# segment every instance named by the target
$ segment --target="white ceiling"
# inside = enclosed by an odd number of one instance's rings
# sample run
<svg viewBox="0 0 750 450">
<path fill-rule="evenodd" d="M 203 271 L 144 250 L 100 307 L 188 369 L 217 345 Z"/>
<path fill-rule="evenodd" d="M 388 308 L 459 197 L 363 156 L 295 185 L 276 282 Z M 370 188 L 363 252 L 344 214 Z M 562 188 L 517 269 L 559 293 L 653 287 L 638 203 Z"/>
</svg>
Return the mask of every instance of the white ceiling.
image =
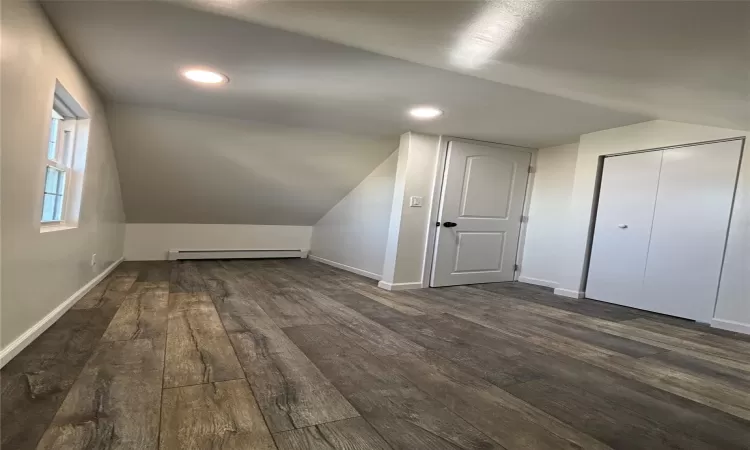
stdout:
<svg viewBox="0 0 750 450">
<path fill-rule="evenodd" d="M 174 0 L 195 7 L 314 36 L 434 67 L 467 73 L 477 77 L 582 101 L 618 110 L 664 119 L 743 129 L 750 129 L 750 1 L 633 1 L 497 0 L 490 2 L 470 1 L 289 1 L 217 0 Z M 492 36 L 500 48 L 485 66 L 472 70 L 461 69 L 451 58 L 467 34 L 494 25 L 493 21 L 505 29 Z"/>
<path fill-rule="evenodd" d="M 398 135 L 408 130 L 463 137 L 540 148 L 577 141 L 581 134 L 659 118 L 750 130 L 750 2 L 516 1 L 389 1 L 136 0 L 54 1 L 42 3 L 52 22 L 88 76 L 112 104 L 109 117 L 128 222 L 187 223 L 313 224 L 394 150 Z M 186 82 L 177 74 L 182 66 L 209 65 L 230 76 L 230 84 L 216 88 L 200 87 Z M 432 104 L 445 109 L 445 116 L 430 122 L 413 121 L 405 113 L 412 105 Z M 456 64 L 456 57 L 489 50 L 487 61 L 471 69 Z"/>
<path fill-rule="evenodd" d="M 258 24 L 160 2 L 119 1 L 73 2 L 47 2 L 44 9 L 87 73 L 112 101 L 236 118 L 378 136 L 395 136 L 408 130 L 451 135 L 536 147 L 575 141 L 580 134 L 652 119 L 650 115 L 624 112 L 464 75 Z M 231 82 L 221 89 L 206 89 L 185 83 L 177 74 L 180 67 L 193 64 L 210 65 L 229 75 Z M 317 4 L 281 2 L 277 14 L 310 18 L 310 22 L 322 28 L 328 10 L 335 14 L 336 2 Z M 445 110 L 445 116 L 433 122 L 414 122 L 404 113 L 412 104 L 436 104 Z M 366 11 L 351 15 L 351 23 L 366 22 L 369 16 L 375 22 L 388 23 L 393 15 L 368 15 Z M 393 33 L 401 39 L 411 17 L 382 29 L 382 35 Z M 338 36 L 355 42 L 360 36 L 355 28 Z M 376 35 L 379 25 L 362 26 L 363 35 Z M 451 8 L 441 3 L 429 5 L 421 2 L 419 8 Z M 350 20 L 338 14 L 335 20 L 342 25 Z M 293 9 L 299 4 L 319 13 Z M 262 9 L 265 4 L 245 3 Z M 411 43 L 408 38 L 402 42 L 406 48 Z M 446 43 L 435 40 L 436 48 Z"/>
</svg>

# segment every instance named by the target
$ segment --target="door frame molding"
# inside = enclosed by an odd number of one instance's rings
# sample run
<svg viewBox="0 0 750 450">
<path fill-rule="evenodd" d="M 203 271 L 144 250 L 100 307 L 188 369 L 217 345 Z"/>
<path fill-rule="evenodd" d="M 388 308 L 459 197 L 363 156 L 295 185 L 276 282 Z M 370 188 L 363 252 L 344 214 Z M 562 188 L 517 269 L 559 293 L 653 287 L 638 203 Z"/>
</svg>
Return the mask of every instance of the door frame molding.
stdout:
<svg viewBox="0 0 750 450">
<path fill-rule="evenodd" d="M 432 200 L 430 204 L 428 230 L 422 269 L 421 288 L 430 288 L 434 263 L 437 234 L 436 224 L 439 214 L 447 159 L 450 142 L 461 142 L 499 148 L 513 147 L 521 151 L 530 153 L 531 157 L 530 164 L 532 168 L 536 167 L 538 149 L 534 148 L 449 136 L 440 135 L 438 145 L 438 156 L 432 191 Z M 523 221 L 521 225 L 518 244 L 516 251 L 515 263 L 520 267 L 522 258 L 528 221 Z M 532 170 L 527 180 L 523 206 L 523 215 L 528 216 L 532 188 L 536 170 Z M 514 280 L 518 280 L 520 269 L 514 272 Z"/>
<path fill-rule="evenodd" d="M 641 153 L 659 151 L 732 141 L 742 141 L 734 186 L 726 233 L 724 241 L 724 247 L 719 275 L 719 283 L 714 301 L 714 314 L 715 316 L 720 284 L 724 267 L 729 235 L 733 218 L 744 154 L 747 142 L 744 136 L 733 137 L 652 148 L 598 155 L 597 172 L 590 220 L 584 262 L 583 278 L 580 291 L 578 291 L 578 298 L 586 298 L 585 293 L 589 277 L 591 253 L 598 211 L 603 171 L 604 159 L 610 157 L 623 156 Z M 556 289 L 554 293 L 568 297 L 564 292 L 557 293 L 563 289 Z"/>
</svg>

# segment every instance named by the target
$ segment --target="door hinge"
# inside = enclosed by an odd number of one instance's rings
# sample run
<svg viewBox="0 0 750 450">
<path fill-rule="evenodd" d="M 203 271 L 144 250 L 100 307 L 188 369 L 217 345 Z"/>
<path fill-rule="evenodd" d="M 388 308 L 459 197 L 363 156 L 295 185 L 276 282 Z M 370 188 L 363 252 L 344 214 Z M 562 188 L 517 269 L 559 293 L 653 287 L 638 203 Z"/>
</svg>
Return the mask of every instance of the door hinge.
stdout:
<svg viewBox="0 0 750 450">
<path fill-rule="evenodd" d="M 522 215 L 520 219 L 520 222 L 523 223 L 527 223 L 529 219 L 529 216 L 525 215 Z"/>
<path fill-rule="evenodd" d="M 520 270 L 520 265 L 516 264 L 514 264 L 514 271 L 516 271 L 516 272 Z"/>
<path fill-rule="evenodd" d="M 535 167 L 533 166 L 529 166 L 528 169 L 528 173 L 530 174 L 535 173 Z"/>
</svg>

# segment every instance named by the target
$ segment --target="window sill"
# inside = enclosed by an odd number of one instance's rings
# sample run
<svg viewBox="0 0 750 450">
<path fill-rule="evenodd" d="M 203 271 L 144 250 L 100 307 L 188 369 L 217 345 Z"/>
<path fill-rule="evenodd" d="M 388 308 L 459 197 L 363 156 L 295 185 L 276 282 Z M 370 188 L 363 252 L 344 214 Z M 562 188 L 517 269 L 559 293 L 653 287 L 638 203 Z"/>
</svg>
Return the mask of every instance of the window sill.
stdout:
<svg viewBox="0 0 750 450">
<path fill-rule="evenodd" d="M 40 232 L 43 233 L 76 229 L 77 225 L 58 224 L 48 225 L 43 224 L 40 228 Z"/>
</svg>

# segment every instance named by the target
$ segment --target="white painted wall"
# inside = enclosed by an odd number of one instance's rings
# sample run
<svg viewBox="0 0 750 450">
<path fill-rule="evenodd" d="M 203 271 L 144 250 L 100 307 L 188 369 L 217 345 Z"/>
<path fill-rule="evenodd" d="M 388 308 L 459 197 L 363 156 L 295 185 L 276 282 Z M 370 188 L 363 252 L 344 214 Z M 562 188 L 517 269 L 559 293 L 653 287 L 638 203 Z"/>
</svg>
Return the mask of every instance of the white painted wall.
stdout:
<svg viewBox="0 0 750 450">
<path fill-rule="evenodd" d="M 392 138 L 378 138 L 181 112 L 163 109 L 118 104 L 111 107 L 108 111 L 122 184 L 123 198 L 128 223 L 260 224 L 271 225 L 313 225 L 355 187 L 394 150 L 397 142 Z"/>
<path fill-rule="evenodd" d="M 578 153 L 565 234 L 565 249 L 558 261 L 560 269 L 559 286 L 556 292 L 565 295 L 580 295 L 585 278 L 585 265 L 598 161 L 599 157 L 603 155 L 737 137 L 750 137 L 748 131 L 726 129 L 666 121 L 657 120 L 639 124 L 596 132 L 581 136 Z M 746 143 L 729 230 L 727 247 L 713 323 L 717 326 L 750 333 L 750 152 Z"/>
<path fill-rule="evenodd" d="M 99 98 L 57 37 L 36 3 L 19 0 L 4 0 L 2 7 L 2 77 L 0 89 L 2 93 L 2 193 L 0 218 L 2 234 L 2 289 L 1 296 L 2 320 L 1 344 L 4 349 L 120 257 L 122 253 L 124 223 L 117 171 L 107 124 Z M 40 233 L 41 204 L 47 136 L 56 78 L 92 117 L 80 215 L 77 229 Z M 89 263 L 94 252 L 97 256 L 97 264 L 93 269 Z"/>
<path fill-rule="evenodd" d="M 388 235 L 398 157 L 396 150 L 354 189 L 325 215 L 313 228 L 310 257 L 320 259 L 324 262 L 376 279 L 381 279 Z"/>
<path fill-rule="evenodd" d="M 440 151 L 439 147 L 440 137 L 409 132 L 401 136 L 389 230 L 383 274 L 380 286 L 389 289 L 408 289 L 421 287 L 430 226 L 430 216 Z M 423 207 L 409 207 L 410 196 L 418 196 L 423 198 Z"/>
<path fill-rule="evenodd" d="M 560 274 L 558 257 L 564 249 L 565 227 L 575 172 L 578 143 L 546 148 L 538 150 L 529 210 L 529 220 L 527 227 L 519 281 L 551 287 L 557 287 Z"/>
<path fill-rule="evenodd" d="M 169 249 L 198 250 L 254 249 L 263 250 L 309 249 L 312 230 L 311 226 L 244 225 L 230 224 L 129 224 L 125 228 L 125 259 L 130 260 L 166 260 Z"/>
</svg>

